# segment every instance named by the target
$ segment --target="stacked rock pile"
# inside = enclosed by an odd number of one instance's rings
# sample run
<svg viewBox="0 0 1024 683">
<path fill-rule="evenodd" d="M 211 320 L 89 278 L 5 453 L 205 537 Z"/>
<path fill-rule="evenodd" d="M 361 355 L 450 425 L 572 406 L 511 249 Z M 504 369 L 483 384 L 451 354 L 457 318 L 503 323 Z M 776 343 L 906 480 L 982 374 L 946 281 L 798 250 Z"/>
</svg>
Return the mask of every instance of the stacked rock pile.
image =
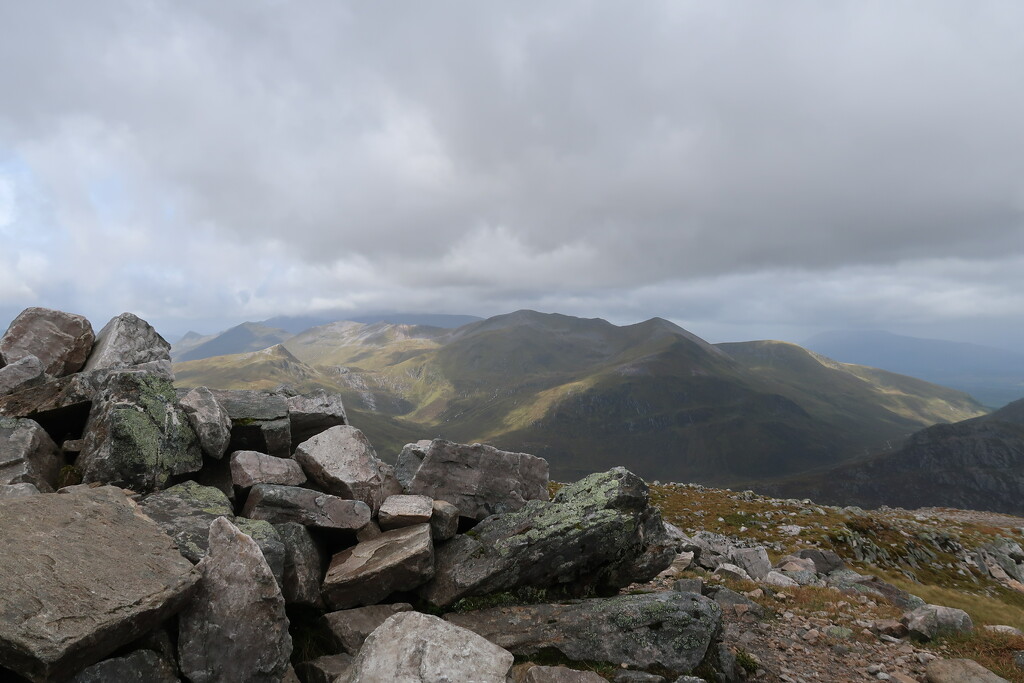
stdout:
<svg viewBox="0 0 1024 683">
<path fill-rule="evenodd" d="M 329 393 L 175 390 L 167 342 L 146 322 L 127 312 L 111 320 L 97 335 L 82 316 L 33 307 L 20 314 L 0 340 L 0 679 L 35 681 L 423 681 L 591 681 L 596 674 L 558 666 L 513 666 L 514 660 L 555 653 L 563 662 L 601 662 L 639 675 L 684 676 L 696 671 L 728 681 L 736 675 L 720 643 L 721 607 L 700 593 L 619 594 L 627 585 L 652 579 L 675 560 L 678 541 L 670 537 L 642 479 L 622 468 L 589 476 L 549 497 L 547 461 L 527 454 L 437 440 L 406 445 L 393 467 L 379 458 L 363 433 L 349 424 L 340 398 Z M 492 604 L 523 593 L 559 600 L 509 609 L 470 610 L 473 599 Z"/>
</svg>

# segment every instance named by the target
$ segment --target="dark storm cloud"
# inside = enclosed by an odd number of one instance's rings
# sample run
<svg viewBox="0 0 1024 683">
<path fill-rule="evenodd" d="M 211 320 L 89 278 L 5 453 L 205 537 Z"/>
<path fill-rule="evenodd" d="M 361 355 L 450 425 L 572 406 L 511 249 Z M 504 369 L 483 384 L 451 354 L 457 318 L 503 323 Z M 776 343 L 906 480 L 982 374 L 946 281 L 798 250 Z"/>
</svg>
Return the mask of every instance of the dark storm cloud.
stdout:
<svg viewBox="0 0 1024 683">
<path fill-rule="evenodd" d="M 15 188 L 17 211 L 6 219 L 0 191 L 0 231 L 20 249 L 1 258 L 0 300 L 43 294 L 54 271 L 85 280 L 69 263 L 89 262 L 109 274 L 80 284 L 86 297 L 105 297 L 113 308 L 139 307 L 122 283 L 146 295 L 147 306 L 169 317 L 272 314 L 288 308 L 412 306 L 493 314 L 506 305 L 532 305 L 575 312 L 620 302 L 624 317 L 708 308 L 701 301 L 722 301 L 700 319 L 729 326 L 726 314 L 802 319 L 825 310 L 857 318 L 868 301 L 873 312 L 905 308 L 888 299 L 923 283 L 953 302 L 977 292 L 1010 300 L 1018 278 L 999 276 L 1021 255 L 1024 191 L 1024 91 L 1019 87 L 1024 9 L 1014 3 L 610 3 L 285 3 L 241 2 L 8 3 L 0 11 L 0 164 L 3 187 Z M 732 299 L 751 277 L 772 305 L 744 307 Z M 28 244 L 39 230 L 64 230 L 63 251 Z M 970 276 L 955 277 L 934 264 L 961 261 Z M 917 309 L 949 318 L 955 304 Z M 44 208 L 24 211 L 33 196 Z"/>
</svg>

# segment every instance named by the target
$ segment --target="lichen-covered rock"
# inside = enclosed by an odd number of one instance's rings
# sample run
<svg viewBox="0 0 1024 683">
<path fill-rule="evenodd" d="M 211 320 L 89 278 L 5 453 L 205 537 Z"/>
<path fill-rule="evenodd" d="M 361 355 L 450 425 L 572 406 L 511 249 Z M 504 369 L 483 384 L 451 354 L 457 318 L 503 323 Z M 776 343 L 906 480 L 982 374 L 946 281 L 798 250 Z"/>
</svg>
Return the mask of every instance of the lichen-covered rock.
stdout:
<svg viewBox="0 0 1024 683">
<path fill-rule="evenodd" d="M 348 424 L 346 412 L 340 395 L 320 390 L 312 393 L 287 397 L 293 450 L 301 443 L 314 436 L 333 427 Z"/>
<path fill-rule="evenodd" d="M 125 656 L 108 659 L 88 667 L 77 674 L 69 683 L 179 683 L 180 679 L 176 675 L 173 667 L 156 653 L 150 650 L 137 650 Z"/>
<path fill-rule="evenodd" d="M 173 386 L 168 380 L 145 373 L 115 373 L 110 376 L 103 391 L 97 399 L 85 429 L 83 449 L 75 465 L 82 470 L 83 481 L 110 483 L 140 491 L 151 491 L 165 488 L 175 476 L 198 471 L 202 466 L 202 456 L 197 438 L 177 402 Z"/>
<path fill-rule="evenodd" d="M 170 536 L 174 539 L 182 555 L 194 563 L 198 563 L 207 553 L 210 526 L 219 517 L 233 518 L 233 510 L 230 502 L 220 490 L 187 481 L 162 491 L 146 496 L 139 504 L 142 511 L 153 520 Z"/>
<path fill-rule="evenodd" d="M 245 390 L 213 390 L 213 394 L 218 402 L 228 414 L 232 422 L 231 435 L 228 451 L 251 450 L 283 458 L 289 457 L 291 453 L 291 437 L 288 404 L 284 397 L 268 392 Z"/>
<path fill-rule="evenodd" d="M 529 454 L 502 451 L 488 445 L 476 444 L 458 444 L 436 438 L 423 450 L 422 443 L 406 445 L 399 457 L 395 470 L 407 493 L 450 502 L 459 508 L 461 516 L 479 520 L 492 514 L 518 510 L 530 500 L 548 501 L 548 464 L 546 460 Z"/>
<path fill-rule="evenodd" d="M 7 366 L 32 354 L 39 360 L 47 374 L 56 377 L 68 375 L 81 369 L 89 356 L 95 338 L 93 330 L 88 320 L 82 316 L 44 308 L 32 307 L 24 310 L 16 317 L 0 340 L 0 357 Z"/>
<path fill-rule="evenodd" d="M 490 516 L 466 534 L 462 534 L 436 547 L 436 577 L 421 589 L 420 594 L 434 605 L 448 605 L 463 597 L 490 594 L 524 586 L 555 588 L 578 595 L 591 589 L 606 594 L 637 581 L 648 581 L 671 564 L 676 552 L 664 529 L 658 509 L 650 506 L 647 486 L 640 478 L 620 467 L 607 472 L 596 474 L 563 488 L 553 502 L 531 501 L 518 511 Z"/>
<path fill-rule="evenodd" d="M 389 471 L 377 457 L 369 441 L 361 431 L 351 426 L 344 425 L 333 427 L 306 440 L 297 447 L 294 456 L 311 479 L 325 491 L 343 498 L 364 501 L 375 514 L 384 500 L 384 483 Z"/>
<path fill-rule="evenodd" d="M 335 646 L 344 652 L 353 655 L 357 654 L 367 636 L 392 615 L 402 612 L 412 611 L 412 606 L 407 603 L 393 603 L 367 606 L 327 613 L 323 618 L 324 625 L 331 635 Z"/>
<path fill-rule="evenodd" d="M 271 682 L 281 681 L 288 669 L 292 645 L 284 601 L 277 583 L 256 542 L 224 518 L 219 518 L 210 526 L 209 551 L 197 568 L 203 573 L 198 595 L 181 615 L 179 625 L 179 653 L 181 670 L 192 683 Z"/>
<path fill-rule="evenodd" d="M 255 520 L 239 517 L 232 520 L 237 528 L 256 542 L 279 586 L 283 588 L 284 572 L 287 550 L 283 541 L 275 526 L 264 520 Z"/>
<path fill-rule="evenodd" d="M 968 633 L 973 630 L 973 623 L 970 617 L 964 610 L 943 606 L 927 604 L 904 614 L 900 621 L 906 626 L 911 637 L 923 641 L 928 641 L 939 637 Z"/>
<path fill-rule="evenodd" d="M 721 630 L 721 608 L 710 599 L 690 593 L 664 592 L 574 601 L 563 604 L 546 604 L 488 609 L 444 616 L 448 621 L 477 633 L 516 655 L 530 656 L 549 649 L 555 649 L 570 660 L 607 662 L 642 669 L 661 669 L 676 673 L 690 673 L 703 662 Z"/>
<path fill-rule="evenodd" d="M 41 361 L 33 355 L 28 355 L 8 365 L 0 367 L 0 395 L 10 394 L 32 386 L 36 386 L 46 381 L 46 375 Z"/>
<path fill-rule="evenodd" d="M 459 518 L 459 513 L 458 508 L 446 501 L 433 500 L 432 505 L 432 514 L 430 522 L 431 526 L 432 536 L 435 542 L 447 540 L 455 536 L 458 530 Z"/>
<path fill-rule="evenodd" d="M 306 483 L 306 476 L 300 464 L 295 460 L 276 457 L 252 451 L 236 451 L 230 455 L 230 466 L 233 485 L 238 489 L 248 489 L 256 484 L 273 484 L 293 486 L 298 486 Z"/>
<path fill-rule="evenodd" d="M 190 599 L 199 576 L 175 548 L 171 539 L 152 521 L 140 513 L 122 491 L 110 486 L 64 494 L 49 494 L 0 500 L 0 616 L 0 663 L 31 680 L 64 680 L 84 667 L 93 664 L 173 616 Z"/>
<path fill-rule="evenodd" d="M 56 486 L 59 473 L 64 464 L 63 458 L 58 447 L 38 423 L 32 420 L 0 417 L 0 484 L 5 485 L 26 483 L 31 484 L 43 492 L 52 492 Z"/>
<path fill-rule="evenodd" d="M 231 437 L 232 422 L 227 412 L 219 403 L 211 391 L 205 387 L 197 387 L 181 397 L 180 404 L 199 440 L 203 452 L 211 458 L 220 459 L 226 453 Z"/>
<path fill-rule="evenodd" d="M 94 345 L 83 370 L 87 371 L 122 368 L 151 362 L 170 361 L 170 345 L 148 322 L 129 312 L 125 312 L 111 319 L 96 336 Z"/>
<path fill-rule="evenodd" d="M 417 524 L 429 523 L 433 514 L 433 500 L 426 496 L 406 495 L 392 495 L 385 499 L 378 512 L 378 524 L 382 530 L 389 530 Z"/>
<path fill-rule="evenodd" d="M 337 553 L 332 559 L 323 582 L 322 593 L 325 602 L 331 609 L 338 610 L 377 603 L 395 591 L 411 591 L 429 579 L 434 573 L 434 553 L 428 523 L 385 532 L 373 540 L 363 542 Z"/>
<path fill-rule="evenodd" d="M 390 617 L 368 637 L 355 660 L 348 678 L 341 679 L 346 683 L 377 683 L 381 681 L 392 683 L 440 683 L 444 681 L 471 681 L 475 683 L 505 683 L 507 674 L 514 661 L 513 655 L 472 632 L 444 621 L 436 617 L 416 612 L 403 612 Z"/>
<path fill-rule="evenodd" d="M 282 591 L 288 605 L 296 604 L 318 609 L 322 608 L 320 589 L 323 573 L 322 567 L 324 562 L 320 549 L 307 528 L 299 523 L 287 523 L 275 525 L 285 549 Z"/>
<path fill-rule="evenodd" d="M 367 525 L 371 517 L 370 508 L 361 501 L 345 499 L 304 488 L 266 484 L 253 485 L 241 515 L 253 519 L 262 519 L 275 524 L 294 522 L 307 526 L 355 532 Z"/>
</svg>

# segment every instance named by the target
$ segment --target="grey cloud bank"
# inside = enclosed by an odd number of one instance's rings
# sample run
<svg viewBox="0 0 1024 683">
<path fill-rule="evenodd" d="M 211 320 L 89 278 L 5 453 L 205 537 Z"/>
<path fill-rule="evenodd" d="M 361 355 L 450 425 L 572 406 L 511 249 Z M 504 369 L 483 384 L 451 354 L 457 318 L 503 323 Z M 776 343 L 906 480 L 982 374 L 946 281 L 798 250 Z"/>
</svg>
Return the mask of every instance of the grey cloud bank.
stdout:
<svg viewBox="0 0 1024 683">
<path fill-rule="evenodd" d="M 6 3 L 0 17 L 0 320 L 31 304 L 76 310 L 100 321 L 124 310 L 134 310 L 174 336 L 193 326 L 209 332 L 243 320 L 323 310 L 413 310 L 490 315 L 524 307 L 630 322 L 659 314 L 713 340 L 774 337 L 798 339 L 823 328 L 867 327 L 1008 346 L 1023 344 L 1024 284 L 1024 91 L 1019 86 L 1024 8 L 1015 3 L 718 3 L 696 2 L 434 3 L 102 2 Z"/>
</svg>

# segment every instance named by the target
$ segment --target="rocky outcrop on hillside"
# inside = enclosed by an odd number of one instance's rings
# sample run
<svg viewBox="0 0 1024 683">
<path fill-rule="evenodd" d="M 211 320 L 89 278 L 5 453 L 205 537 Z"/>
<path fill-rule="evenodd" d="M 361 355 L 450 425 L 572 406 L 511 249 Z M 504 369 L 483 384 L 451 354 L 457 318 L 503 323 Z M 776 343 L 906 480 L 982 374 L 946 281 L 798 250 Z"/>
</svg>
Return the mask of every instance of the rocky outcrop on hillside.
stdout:
<svg viewBox="0 0 1024 683">
<path fill-rule="evenodd" d="M 28 309 L 0 340 L 5 381 L 0 386 L 0 678 L 33 681 L 376 681 L 508 681 L 515 655 L 530 648 L 500 641 L 500 618 L 483 611 L 491 636 L 435 615 L 456 610 L 460 619 L 473 619 L 472 600 L 585 596 L 581 602 L 524 607 L 516 622 L 534 621 L 552 644 L 571 634 L 576 645 L 558 646 L 567 663 L 598 658 L 639 674 L 646 668 L 677 676 L 700 670 L 733 681 L 737 669 L 719 657 L 721 614 L 715 602 L 697 595 L 617 596 L 623 587 L 655 577 L 677 554 L 642 479 L 622 468 L 588 477 L 550 499 L 547 462 L 532 455 L 439 440 L 409 445 L 399 460 L 400 477 L 377 454 L 334 396 L 248 391 L 174 390 L 166 342 L 144 321 L 128 313 L 111 320 L 95 338 L 86 319 L 46 309 Z M 536 668 L 528 680 L 574 680 L 571 668 Z M 579 627 L 582 618 L 598 629 L 588 642 Z"/>
</svg>

